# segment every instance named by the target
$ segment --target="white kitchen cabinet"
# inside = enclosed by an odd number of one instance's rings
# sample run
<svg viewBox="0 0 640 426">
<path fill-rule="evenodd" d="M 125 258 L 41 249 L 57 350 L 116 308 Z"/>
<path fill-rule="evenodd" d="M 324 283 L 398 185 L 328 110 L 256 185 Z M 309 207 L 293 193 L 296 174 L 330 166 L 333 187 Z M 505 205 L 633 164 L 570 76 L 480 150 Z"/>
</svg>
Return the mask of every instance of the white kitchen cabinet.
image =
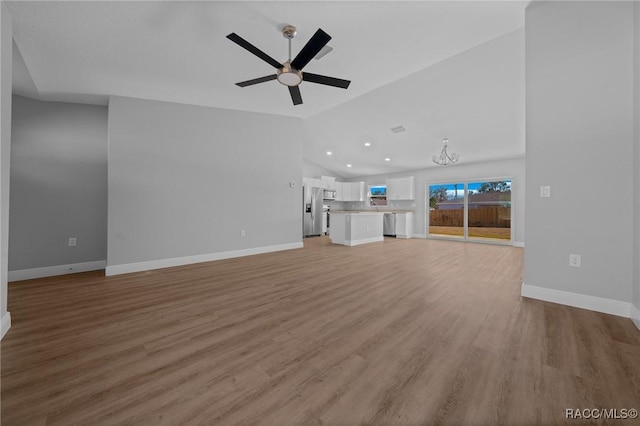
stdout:
<svg viewBox="0 0 640 426">
<path fill-rule="evenodd" d="M 336 182 L 335 177 L 325 176 L 321 176 L 321 180 L 323 183 L 325 189 L 334 190 L 336 190 Z"/>
<path fill-rule="evenodd" d="M 387 200 L 415 200 L 415 180 L 413 176 L 404 178 L 389 179 L 388 178 L 386 182 L 387 186 Z"/>
<path fill-rule="evenodd" d="M 336 188 L 336 201 L 363 201 L 365 196 L 364 192 L 365 182 L 335 182 Z"/>
<path fill-rule="evenodd" d="M 351 182 L 351 200 L 349 201 L 364 201 L 364 196 L 365 196 L 364 192 L 365 182 Z"/>
<path fill-rule="evenodd" d="M 344 182 L 335 182 L 336 190 L 336 194 L 335 201 L 345 201 L 344 198 Z"/>
<path fill-rule="evenodd" d="M 399 190 L 398 187 L 399 186 L 398 179 L 387 179 L 386 184 L 386 188 L 387 200 L 396 200 L 398 195 Z"/>
<path fill-rule="evenodd" d="M 404 213 L 396 213 L 396 238 L 412 238 L 413 230 L 413 213 L 409 212 Z"/>
<path fill-rule="evenodd" d="M 353 246 L 361 244 L 384 241 L 383 232 L 383 212 L 338 212 L 331 215 L 330 238 L 332 243 Z"/>
</svg>

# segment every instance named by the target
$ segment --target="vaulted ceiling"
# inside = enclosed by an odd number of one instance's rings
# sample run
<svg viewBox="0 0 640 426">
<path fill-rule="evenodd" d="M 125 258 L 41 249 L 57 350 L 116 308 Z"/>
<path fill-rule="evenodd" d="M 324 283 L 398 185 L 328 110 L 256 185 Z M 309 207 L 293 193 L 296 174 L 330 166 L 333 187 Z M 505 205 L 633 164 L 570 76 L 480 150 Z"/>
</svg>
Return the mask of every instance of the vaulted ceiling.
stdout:
<svg viewBox="0 0 640 426">
<path fill-rule="evenodd" d="M 442 137 L 448 137 L 467 161 L 524 155 L 523 125 L 517 103 L 523 103 L 523 38 L 524 10 L 528 2 L 512 1 L 374 1 L 364 1 L 150 2 L 49 1 L 43 2 L 7 2 L 14 22 L 14 38 L 18 51 L 13 92 L 43 100 L 106 104 L 109 94 L 306 118 L 308 130 L 304 148 L 305 158 L 345 177 L 427 167 L 430 155 L 439 152 Z M 332 51 L 322 58 L 312 60 L 304 71 L 352 80 L 347 90 L 305 82 L 300 85 L 304 105 L 293 106 L 287 88 L 274 81 L 239 89 L 234 83 L 273 73 L 273 68 L 224 37 L 234 31 L 279 61 L 287 59 L 287 41 L 280 32 L 285 23 L 297 25 L 298 35 L 293 41 L 294 56 L 319 27 L 332 36 Z M 388 128 L 403 124 L 408 132 L 392 135 Z M 374 149 L 362 151 L 364 142 L 371 142 Z M 476 50 L 484 51 L 485 57 L 473 56 Z M 327 149 L 335 151 L 334 156 L 326 156 Z"/>
</svg>

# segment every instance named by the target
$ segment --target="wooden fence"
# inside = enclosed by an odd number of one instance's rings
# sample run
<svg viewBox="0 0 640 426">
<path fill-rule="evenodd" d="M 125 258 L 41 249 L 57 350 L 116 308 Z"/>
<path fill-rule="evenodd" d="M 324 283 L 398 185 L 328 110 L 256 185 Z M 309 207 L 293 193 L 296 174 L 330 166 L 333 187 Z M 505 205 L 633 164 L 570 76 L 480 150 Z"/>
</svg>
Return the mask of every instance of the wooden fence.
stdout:
<svg viewBox="0 0 640 426">
<path fill-rule="evenodd" d="M 469 227 L 487 227 L 510 228 L 511 207 L 486 206 L 469 209 Z M 464 226 L 464 211 L 462 208 L 454 210 L 430 210 L 429 226 Z"/>
</svg>

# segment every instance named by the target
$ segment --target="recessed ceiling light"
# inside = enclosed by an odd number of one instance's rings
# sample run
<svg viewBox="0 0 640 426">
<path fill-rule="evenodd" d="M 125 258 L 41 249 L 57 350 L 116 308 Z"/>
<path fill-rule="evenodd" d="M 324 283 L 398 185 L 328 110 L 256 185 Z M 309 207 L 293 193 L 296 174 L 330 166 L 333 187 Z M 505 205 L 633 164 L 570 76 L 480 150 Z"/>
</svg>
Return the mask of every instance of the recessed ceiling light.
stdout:
<svg viewBox="0 0 640 426">
<path fill-rule="evenodd" d="M 351 168 L 352 166 L 352 164 L 347 164 L 346 167 Z"/>
<path fill-rule="evenodd" d="M 397 126 L 390 129 L 393 133 L 399 133 L 404 132 L 407 130 L 401 125 L 399 126 Z"/>
<path fill-rule="evenodd" d="M 332 151 L 328 151 L 327 150 L 326 155 L 330 155 L 329 156 L 333 154 Z"/>
<path fill-rule="evenodd" d="M 370 147 L 371 145 L 371 143 L 369 142 L 365 142 L 364 145 L 366 147 Z"/>
<path fill-rule="evenodd" d="M 388 158 L 383 159 L 388 162 L 391 161 L 391 160 L 392 159 Z"/>
</svg>

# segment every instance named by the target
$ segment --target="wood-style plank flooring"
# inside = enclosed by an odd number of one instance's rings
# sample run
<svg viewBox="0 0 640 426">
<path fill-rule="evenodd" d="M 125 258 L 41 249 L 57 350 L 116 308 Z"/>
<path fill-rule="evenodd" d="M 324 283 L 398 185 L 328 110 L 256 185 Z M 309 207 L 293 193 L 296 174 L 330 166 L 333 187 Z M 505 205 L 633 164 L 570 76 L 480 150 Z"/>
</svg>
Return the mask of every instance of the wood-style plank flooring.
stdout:
<svg viewBox="0 0 640 426">
<path fill-rule="evenodd" d="M 577 423 L 564 417 L 566 408 L 640 408 L 640 333 L 630 320 L 520 297 L 524 252 L 518 248 L 422 239 L 400 240 L 389 238 L 383 242 L 354 247 L 332 246 L 326 238 L 311 238 L 302 249 L 112 277 L 97 272 L 10 283 L 8 300 L 13 325 L 1 345 L 2 425 L 212 425 L 245 424 L 280 425 L 554 424 Z"/>
</svg>

